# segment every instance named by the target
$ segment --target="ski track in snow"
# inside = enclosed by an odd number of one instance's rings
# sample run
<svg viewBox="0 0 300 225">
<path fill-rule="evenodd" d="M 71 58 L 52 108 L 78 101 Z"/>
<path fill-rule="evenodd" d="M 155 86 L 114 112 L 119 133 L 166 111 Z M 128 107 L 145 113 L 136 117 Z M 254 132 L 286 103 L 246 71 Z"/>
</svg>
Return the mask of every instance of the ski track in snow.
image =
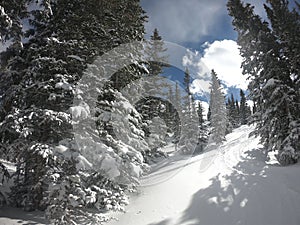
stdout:
<svg viewBox="0 0 300 225">
<path fill-rule="evenodd" d="M 226 142 L 216 149 L 208 150 L 201 154 L 193 157 L 175 155 L 152 167 L 151 173 L 144 177 L 138 192 L 131 195 L 130 203 L 126 208 L 126 213 L 114 212 L 108 214 L 114 218 L 106 225 L 300 225 L 300 181 L 299 176 L 300 164 L 284 167 L 280 167 L 276 162 L 268 163 L 268 157 L 261 149 L 258 138 L 248 136 L 254 127 L 242 126 L 226 136 Z M 41 214 L 37 212 L 29 214 L 16 209 L 0 208 L 0 224 L 10 225 L 19 224 L 45 224 Z M 173 147 L 168 146 L 168 151 Z"/>
</svg>

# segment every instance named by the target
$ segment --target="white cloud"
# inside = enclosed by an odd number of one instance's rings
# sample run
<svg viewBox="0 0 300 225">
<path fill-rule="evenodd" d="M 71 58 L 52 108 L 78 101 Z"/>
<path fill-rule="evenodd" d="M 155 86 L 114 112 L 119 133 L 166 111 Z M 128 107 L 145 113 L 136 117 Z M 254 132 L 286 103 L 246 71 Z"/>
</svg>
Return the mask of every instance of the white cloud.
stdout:
<svg viewBox="0 0 300 225">
<path fill-rule="evenodd" d="M 197 93 L 201 95 L 204 95 L 208 101 L 209 97 L 207 94 L 210 92 L 210 80 L 199 79 L 195 79 L 195 81 L 194 79 L 191 85 L 191 87 L 190 89 L 191 93 L 195 94 Z"/>
<path fill-rule="evenodd" d="M 205 95 L 210 92 L 210 80 L 211 82 L 210 72 L 209 68 L 202 62 L 202 58 L 201 54 L 197 51 L 193 52 L 191 50 L 187 50 L 186 54 L 183 56 L 182 61 L 183 66 L 188 68 L 191 76 L 193 80 L 191 86 L 191 93 L 196 94 Z"/>
<path fill-rule="evenodd" d="M 147 32 L 152 32 L 154 28 L 158 28 L 161 34 L 165 40 L 179 43 L 184 42 L 198 42 L 202 37 L 211 33 L 214 27 L 226 13 L 226 1 L 214 0 L 151 0 L 151 4 L 146 2 L 147 0 L 145 0 L 145 9 L 149 18 L 149 22 L 145 24 Z"/>
<path fill-rule="evenodd" d="M 164 40 L 179 43 L 197 43 L 205 40 L 202 38 L 219 37 L 224 37 L 224 35 L 228 38 L 232 38 L 236 35 L 232 28 L 230 28 L 231 24 L 226 5 L 228 1 L 224 0 L 142 0 L 142 4 L 149 18 L 148 23 L 145 23 L 146 30 L 148 34 L 152 34 L 153 29 L 157 27 Z M 249 3 L 255 7 L 253 11 L 265 20 L 267 19 L 262 0 L 245 0 L 244 3 Z"/>
<path fill-rule="evenodd" d="M 241 56 L 239 54 L 239 48 L 236 42 L 231 40 L 223 40 L 219 41 L 215 41 L 212 43 L 206 43 L 204 52 L 202 57 L 198 52 L 187 51 L 182 60 L 183 65 L 188 67 L 190 69 L 192 77 L 194 78 L 193 82 L 191 86 L 191 92 L 195 94 L 197 93 L 201 95 L 205 94 L 210 92 L 210 73 L 213 68 L 217 74 L 220 80 L 229 87 L 234 86 L 241 89 L 246 90 L 248 84 L 247 77 L 242 74 L 241 64 L 242 60 Z"/>
<path fill-rule="evenodd" d="M 248 83 L 246 79 L 246 76 L 242 75 L 242 69 L 240 68 L 242 60 L 242 58 L 239 54 L 239 48 L 236 42 L 231 40 L 224 40 L 220 41 L 216 41 L 211 44 L 206 44 L 206 48 L 203 56 L 200 61 L 205 64 L 210 70 L 214 69 L 220 79 L 228 86 L 235 86 L 242 89 L 247 89 Z"/>
</svg>

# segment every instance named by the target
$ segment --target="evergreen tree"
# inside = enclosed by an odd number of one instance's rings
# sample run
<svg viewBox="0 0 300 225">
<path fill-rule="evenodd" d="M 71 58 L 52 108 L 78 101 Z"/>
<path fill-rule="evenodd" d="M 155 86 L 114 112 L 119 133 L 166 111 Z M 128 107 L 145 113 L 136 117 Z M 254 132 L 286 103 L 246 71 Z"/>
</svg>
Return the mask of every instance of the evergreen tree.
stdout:
<svg viewBox="0 0 300 225">
<path fill-rule="evenodd" d="M 190 91 L 190 86 L 191 78 L 190 73 L 187 67 L 184 74 L 184 82 L 183 82 L 185 93 L 184 93 L 182 101 L 185 107 L 184 112 L 188 113 L 186 114 L 191 114 L 192 112 L 192 97 Z"/>
<path fill-rule="evenodd" d="M 178 112 L 180 113 L 182 112 L 182 108 L 181 95 L 178 83 L 176 81 L 175 92 L 175 101 L 176 105 L 175 106 Z"/>
<path fill-rule="evenodd" d="M 239 110 L 237 105 L 236 104 L 236 99 L 235 101 L 234 97 L 232 93 L 230 99 L 229 97 L 226 106 L 227 106 L 228 118 L 229 125 L 228 126 L 230 131 L 230 127 L 233 128 L 237 128 L 239 126 L 240 122 Z"/>
<path fill-rule="evenodd" d="M 149 64 L 149 74 L 155 76 L 160 75 L 163 71 L 163 67 L 169 66 L 166 64 L 162 62 L 166 62 L 168 57 L 164 54 L 167 50 L 164 46 L 164 42 L 161 36 L 160 36 L 157 28 L 155 28 L 152 35 L 150 36 L 150 40 L 148 45 L 146 46 L 145 51 L 146 55 L 146 59 Z"/>
<path fill-rule="evenodd" d="M 202 126 L 203 128 L 203 126 L 205 122 L 203 115 L 203 111 L 204 111 L 203 107 L 200 101 L 199 100 L 197 107 L 197 112 L 199 120 L 199 124 L 200 130 Z"/>
<path fill-rule="evenodd" d="M 204 120 L 203 113 L 203 107 L 200 101 L 199 100 L 197 108 L 197 112 L 199 120 L 199 139 L 197 148 L 197 152 L 202 152 L 207 144 L 208 138 L 208 129 L 206 121 Z"/>
<path fill-rule="evenodd" d="M 257 103 L 253 102 L 252 113 L 253 114 L 257 113 L 256 112 L 256 104 Z"/>
<path fill-rule="evenodd" d="M 233 17 L 233 24 L 238 33 L 238 43 L 241 47 L 240 52 L 243 59 L 242 65 L 244 74 L 248 74 L 251 81 L 249 85 L 250 95 L 251 99 L 256 103 L 256 110 L 253 116 L 253 120 L 256 124 L 256 133 L 261 136 L 261 141 L 268 151 L 278 150 L 278 161 L 284 165 L 296 162 L 299 157 L 300 129 L 299 106 L 299 65 L 295 61 L 299 62 L 299 12 L 295 9 L 290 11 L 288 7 L 288 2 L 284 0 L 269 0 L 270 6 L 265 6 L 270 23 L 262 22 L 261 18 L 254 13 L 253 8 L 250 4 L 242 4 L 240 0 L 230 0 L 228 3 L 229 14 Z"/>
<path fill-rule="evenodd" d="M 148 73 L 144 75 L 144 80 L 141 91 L 142 92 L 151 97 L 146 97 L 140 102 L 136 105 L 138 110 L 143 116 L 143 121 L 151 126 L 152 126 L 154 117 L 158 117 L 161 119 L 163 119 L 167 126 L 167 130 L 171 133 L 175 133 L 177 135 L 176 129 L 177 126 L 175 122 L 177 116 L 173 106 L 169 103 L 172 102 L 173 103 L 174 98 L 170 84 L 166 80 L 166 78 L 162 76 L 163 68 L 168 66 L 167 62 L 168 58 L 166 54 L 167 49 L 165 48 L 165 44 L 157 29 L 154 29 L 153 33 L 150 38 L 145 47 L 145 56 L 146 66 L 148 70 Z M 160 155 L 153 152 L 158 150 L 157 146 L 156 148 L 152 148 L 152 155 L 156 155 L 158 156 Z M 157 134 L 151 134 L 151 133 L 147 127 L 146 129 L 146 134 L 152 136 Z M 161 139 L 161 143 L 165 143 L 165 136 L 163 141 Z M 169 98 L 170 102 L 169 102 L 166 102 Z M 152 132 L 156 129 L 152 130 Z"/>
<path fill-rule="evenodd" d="M 1 55 L 1 101 L 0 114 L 2 122 L 0 126 L 0 137 L 6 157 L 10 160 L 17 163 L 17 170 L 15 184 L 11 193 L 11 200 L 16 205 L 29 210 L 48 208 L 48 217 L 58 224 L 69 224 L 74 223 L 75 213 L 82 215 L 82 208 L 95 205 L 99 201 L 102 195 L 99 190 L 104 187 L 106 180 L 94 180 L 95 190 L 91 190 L 83 180 L 93 173 L 110 178 L 108 172 L 87 171 L 87 173 L 80 173 L 81 167 L 88 167 L 89 163 L 80 154 L 74 141 L 72 126 L 76 118 L 71 118 L 71 111 L 81 107 L 72 108 L 77 82 L 83 76 L 83 72 L 96 57 L 122 44 L 135 40 L 139 41 L 143 39 L 145 17 L 138 1 L 80 1 L 62 0 L 54 1 L 50 0 L 36 1 L 0 1 L 0 8 L 1 38 L 13 40 L 13 44 Z M 102 159 L 116 162 L 121 176 L 134 178 L 132 172 L 135 166 L 141 166 L 143 161 L 135 147 L 129 148 L 128 154 L 120 152 L 121 146 L 113 146 L 116 142 L 110 141 L 111 146 L 106 146 L 107 142 L 96 145 L 103 151 L 97 157 Z M 116 82 L 112 81 L 112 86 L 106 90 L 102 90 L 101 94 L 117 100 L 120 111 L 128 113 L 120 102 L 127 102 L 117 91 Z M 128 77 L 135 80 L 140 74 L 139 70 L 132 66 L 124 69 L 127 75 L 120 81 L 123 85 L 129 82 Z M 131 125 L 135 124 L 138 129 L 141 121 L 137 112 L 131 108 L 131 114 L 128 118 Z M 30 29 L 24 34 L 22 21 L 27 19 L 30 23 Z M 108 126 L 103 129 L 109 134 L 111 128 Z M 85 197 L 96 196 L 92 202 Z M 103 104 L 99 112 L 104 112 L 106 108 Z M 88 130 L 92 136 L 98 132 Z M 110 182 L 118 186 L 116 179 Z M 99 204 L 98 209 L 103 210 Z M 101 102 L 99 98 L 99 107 Z"/>
<path fill-rule="evenodd" d="M 237 111 L 238 118 L 240 114 L 240 106 L 238 100 L 236 100 L 235 102 L 235 106 Z M 239 117 L 239 121 L 240 123 L 240 119 Z"/>
<path fill-rule="evenodd" d="M 225 140 L 226 127 L 227 121 L 227 114 L 226 110 L 225 99 L 223 94 L 221 85 L 216 73 L 215 73 L 213 69 L 211 73 L 212 77 L 211 90 L 210 97 L 211 119 L 211 133 L 209 139 L 211 143 L 214 143 L 219 144 L 223 141 Z"/>
<path fill-rule="evenodd" d="M 184 75 L 184 81 L 183 83 L 185 92 L 183 93 L 182 100 L 182 114 L 181 114 L 183 119 L 181 122 L 181 141 L 179 144 L 179 146 L 184 153 L 189 153 L 194 150 L 194 146 L 195 147 L 197 143 L 193 143 L 194 139 L 192 137 L 199 132 L 196 117 L 197 117 L 195 108 L 193 95 L 192 97 L 190 90 L 191 77 L 188 68 L 186 68 Z"/>
<path fill-rule="evenodd" d="M 211 107 L 209 105 L 207 116 L 207 120 L 210 121 L 211 121 Z"/>
<path fill-rule="evenodd" d="M 190 84 L 191 80 L 190 73 L 187 67 L 184 74 L 184 78 L 183 82 L 185 89 L 185 90 L 188 95 L 192 94 L 190 92 Z"/>
<path fill-rule="evenodd" d="M 296 85 L 296 90 L 300 90 L 300 67 L 299 63 L 300 59 L 300 52 L 299 54 L 300 46 L 300 36 L 299 32 L 300 28 L 300 15 L 299 13 L 300 9 L 300 5 L 295 1 L 297 8 L 290 10 L 289 7 L 289 1 L 285 0 L 269 0 L 267 1 L 270 5 L 269 7 L 266 3 L 264 6 L 267 14 L 272 26 L 272 31 L 275 36 L 280 43 L 281 50 L 282 50 L 281 54 L 285 56 L 286 63 L 289 65 L 290 72 L 293 77 L 294 81 Z"/>
<path fill-rule="evenodd" d="M 176 105 L 175 94 L 172 88 L 173 87 L 169 87 L 168 100 L 171 104 L 167 104 L 167 113 L 166 120 L 168 121 L 167 123 L 171 126 L 169 130 L 171 134 L 172 132 L 173 134 L 172 142 L 176 142 L 177 138 L 179 134 L 179 125 L 180 121 L 178 121 L 178 117 L 179 115 L 177 111 L 176 110 Z"/>
<path fill-rule="evenodd" d="M 240 108 L 239 112 L 240 116 L 241 125 L 244 125 L 248 123 L 250 115 L 251 115 L 250 113 L 249 106 L 247 104 L 245 95 L 243 91 L 244 90 L 240 90 L 240 99 L 241 97 L 240 104 Z"/>
<path fill-rule="evenodd" d="M 179 140 L 181 129 L 181 122 L 183 121 L 180 121 L 180 116 L 182 113 L 182 108 L 181 95 L 178 83 L 176 81 L 175 92 L 175 100 L 174 98 L 175 104 L 175 108 L 179 116 L 175 121 L 178 126 L 177 125 L 177 130 L 176 134 L 177 134 L 175 138 L 176 142 L 176 144 Z"/>
</svg>

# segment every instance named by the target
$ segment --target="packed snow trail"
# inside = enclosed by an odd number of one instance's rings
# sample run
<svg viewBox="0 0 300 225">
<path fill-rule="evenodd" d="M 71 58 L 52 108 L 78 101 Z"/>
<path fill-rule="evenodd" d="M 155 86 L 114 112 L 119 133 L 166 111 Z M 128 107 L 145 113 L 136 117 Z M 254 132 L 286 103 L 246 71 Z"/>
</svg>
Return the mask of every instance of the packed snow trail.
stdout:
<svg viewBox="0 0 300 225">
<path fill-rule="evenodd" d="M 226 136 L 227 141 L 217 149 L 211 150 L 190 159 L 174 160 L 159 166 L 150 174 L 143 179 L 139 193 L 132 196 L 130 205 L 126 208 L 126 213 L 114 213 L 115 219 L 109 225 L 216 225 L 284 225 L 300 225 L 300 164 L 287 167 L 281 167 L 273 160 L 268 159 L 259 146 L 257 138 L 247 136 L 254 129 L 245 125 Z"/>
</svg>

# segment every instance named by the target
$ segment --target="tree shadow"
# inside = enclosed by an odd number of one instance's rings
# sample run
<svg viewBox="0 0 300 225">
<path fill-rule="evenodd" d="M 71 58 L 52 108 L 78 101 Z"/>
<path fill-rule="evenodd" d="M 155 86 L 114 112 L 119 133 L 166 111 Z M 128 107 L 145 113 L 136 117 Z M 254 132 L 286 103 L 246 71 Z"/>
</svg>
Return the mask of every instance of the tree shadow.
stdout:
<svg viewBox="0 0 300 225">
<path fill-rule="evenodd" d="M 218 153 L 215 151 L 211 151 L 204 155 L 205 154 L 200 154 L 195 156 L 189 155 L 176 155 L 175 157 L 171 157 L 160 163 L 151 168 L 150 172 L 147 175 L 146 173 L 142 179 L 142 180 L 147 182 L 142 182 L 144 186 L 150 185 L 166 181 L 167 180 L 177 174 L 186 167 L 190 165 L 195 164 L 200 162 L 201 166 L 200 166 L 202 170 L 203 170 L 207 169 L 213 162 L 214 157 L 215 158 Z"/>
<path fill-rule="evenodd" d="M 285 218 L 293 218 L 288 220 L 293 224 L 300 224 L 300 216 L 292 209 L 290 213 L 283 207 L 295 208 L 290 198 L 282 196 L 282 191 L 288 189 L 275 179 L 273 179 L 275 174 L 271 171 L 278 166 L 273 167 L 266 164 L 266 155 L 261 149 L 254 149 L 245 153 L 244 160 L 231 169 L 233 172 L 229 175 L 222 176 L 219 174 L 215 177 L 211 179 L 211 183 L 209 187 L 200 190 L 194 194 L 189 206 L 184 212 L 178 224 L 201 225 L 238 225 L 247 224 L 251 225 L 260 224 L 266 224 L 270 225 L 281 224 L 288 224 Z M 300 195 L 294 195 L 300 200 Z M 300 203 L 297 207 L 299 210 Z"/>
<path fill-rule="evenodd" d="M 5 221 L 7 217 L 8 224 L 32 225 L 45 224 L 50 224 L 49 221 L 46 220 L 44 216 L 44 212 L 40 211 L 26 212 L 21 209 L 17 208 L 7 207 L 4 207 L 0 208 L 0 224 L 3 222 L 1 222 L 3 219 L 4 223 L 3 221 L 4 225 L 6 223 Z M 9 222 L 10 220 L 15 222 Z"/>
<path fill-rule="evenodd" d="M 152 223 L 148 225 L 170 225 L 170 220 L 168 219 L 166 219 L 157 223 Z"/>
</svg>

